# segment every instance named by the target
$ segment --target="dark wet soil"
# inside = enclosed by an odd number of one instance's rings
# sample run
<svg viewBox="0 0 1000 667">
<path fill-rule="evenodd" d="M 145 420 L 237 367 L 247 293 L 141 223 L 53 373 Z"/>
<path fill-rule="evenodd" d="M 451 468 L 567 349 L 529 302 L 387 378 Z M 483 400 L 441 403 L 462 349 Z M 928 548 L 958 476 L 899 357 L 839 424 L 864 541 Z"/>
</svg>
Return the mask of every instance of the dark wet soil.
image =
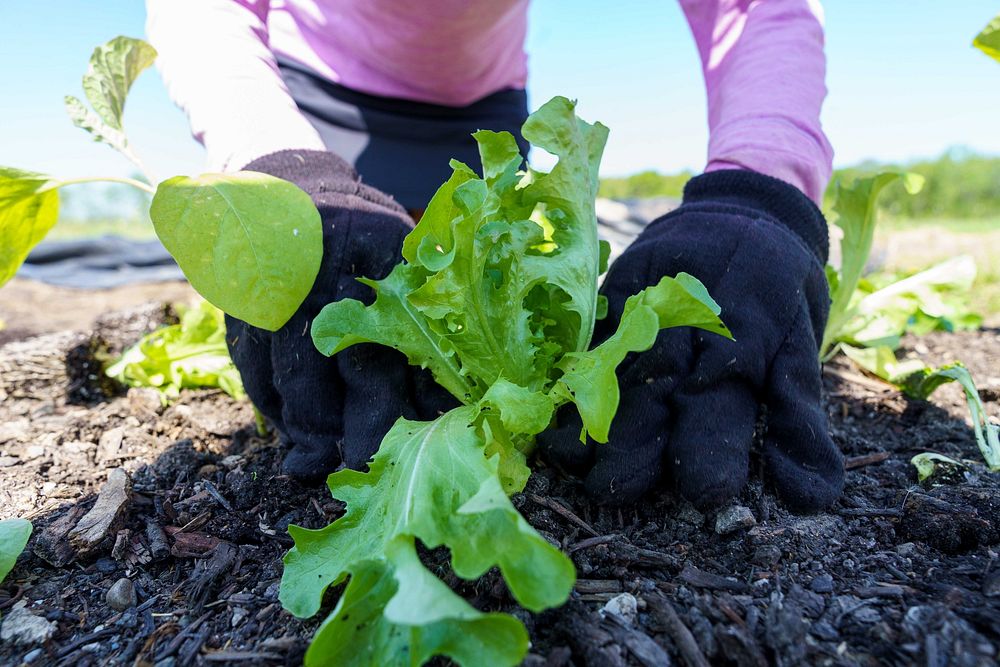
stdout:
<svg viewBox="0 0 1000 667">
<path fill-rule="evenodd" d="M 716 513 L 702 513 L 664 493 L 630 509 L 606 509 L 589 502 L 576 482 L 541 468 L 515 502 L 531 523 L 573 557 L 580 579 L 569 603 L 535 616 L 516 609 L 495 575 L 474 584 L 454 582 L 476 606 L 513 612 L 526 622 L 534 641 L 528 665 L 883 665 L 988 665 L 1000 658 L 1000 568 L 994 547 L 1000 540 L 1000 476 L 983 468 L 958 388 L 945 387 L 928 402 L 914 401 L 836 362 L 824 374 L 833 435 L 849 460 L 845 497 L 829 513 L 795 516 L 780 507 L 758 474 L 739 499 L 742 526 L 720 535 Z M 49 640 L 37 645 L 0 644 L 0 665 L 99 665 L 299 664 L 319 618 L 299 622 L 281 609 L 277 596 L 288 523 L 319 528 L 337 517 L 343 508 L 322 487 L 306 488 L 278 473 L 282 451 L 273 436 L 257 436 L 250 407 L 215 391 L 188 392 L 168 408 L 145 389 L 118 393 L 96 383 L 86 350 L 120 351 L 124 322 L 132 322 L 131 336 L 169 314 L 156 304 L 135 315 L 108 318 L 81 334 L 33 340 L 37 349 L 51 353 L 34 375 L 25 361 L 0 384 L 7 396 L 0 403 L 0 518 L 27 516 L 36 528 L 27 550 L 0 590 L 0 614 L 21 609 L 48 622 Z M 980 382 L 989 413 L 1000 414 L 1000 331 L 990 330 L 909 341 L 928 362 L 965 361 Z M 96 544 L 81 550 L 66 534 L 93 505 L 112 468 L 127 470 L 133 489 Z M 910 457 L 929 450 L 969 461 L 941 485 L 918 485 Z M 105 600 L 109 589 L 124 577 L 132 582 L 137 603 L 119 612 Z M 0 368 L 25 358 L 25 339 L 0 347 Z M 614 598 L 613 604 L 636 602 L 635 620 L 598 611 Z"/>
</svg>

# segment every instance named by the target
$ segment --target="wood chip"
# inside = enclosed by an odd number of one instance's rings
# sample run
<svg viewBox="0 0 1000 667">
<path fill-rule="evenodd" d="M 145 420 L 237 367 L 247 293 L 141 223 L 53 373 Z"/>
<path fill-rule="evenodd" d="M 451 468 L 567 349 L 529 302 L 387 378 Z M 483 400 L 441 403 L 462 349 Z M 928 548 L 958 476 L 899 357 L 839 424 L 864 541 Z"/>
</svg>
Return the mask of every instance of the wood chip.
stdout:
<svg viewBox="0 0 1000 667">
<path fill-rule="evenodd" d="M 743 582 L 739 581 L 735 581 L 725 577 L 700 570 L 692 565 L 688 564 L 680 574 L 679 578 L 686 583 L 699 588 L 703 588 L 711 590 L 723 590 L 736 593 L 747 592 L 748 586 Z"/>
<path fill-rule="evenodd" d="M 79 556 L 89 555 L 96 551 L 121 520 L 131 501 L 132 482 L 127 472 L 122 468 L 115 468 L 110 471 L 107 482 L 102 487 L 95 505 L 77 524 L 70 532 L 68 536 L 70 543 L 77 551 Z"/>
</svg>

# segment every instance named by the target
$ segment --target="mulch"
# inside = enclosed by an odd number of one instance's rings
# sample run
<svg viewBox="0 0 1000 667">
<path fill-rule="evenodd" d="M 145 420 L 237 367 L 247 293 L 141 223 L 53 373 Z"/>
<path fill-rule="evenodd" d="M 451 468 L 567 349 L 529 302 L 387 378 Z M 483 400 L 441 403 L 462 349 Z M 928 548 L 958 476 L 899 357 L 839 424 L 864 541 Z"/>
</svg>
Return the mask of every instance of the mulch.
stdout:
<svg viewBox="0 0 1000 667">
<path fill-rule="evenodd" d="M 781 507 L 761 477 L 756 456 L 753 479 L 736 504 L 722 513 L 702 512 L 664 492 L 626 509 L 601 507 L 583 495 L 579 482 L 541 467 L 514 501 L 530 523 L 572 557 L 580 579 L 567 605 L 535 615 L 517 609 L 495 571 L 475 583 L 449 579 L 477 608 L 513 612 L 527 624 L 534 643 L 526 665 L 952 665 L 995 665 L 1000 655 L 1000 568 L 994 548 L 1000 540 L 1000 477 L 981 466 L 963 397 L 957 387 L 945 387 L 928 402 L 914 401 L 836 361 L 825 372 L 826 401 L 835 440 L 848 458 L 848 483 L 843 499 L 827 513 L 798 517 Z M 171 316 L 157 303 L 138 310 L 108 315 L 89 331 L 9 342 L 0 349 L 0 368 L 30 358 L 36 364 L 0 386 L 0 518 L 23 516 L 32 519 L 36 530 L 16 568 L 0 589 L 0 614 L 33 617 L 48 639 L 41 645 L 0 644 L 0 664 L 71 665 L 298 665 L 321 616 L 301 622 L 281 609 L 278 592 L 289 523 L 321 528 L 344 511 L 323 487 L 305 487 L 280 474 L 281 447 L 273 435 L 257 435 L 250 406 L 213 391 L 190 391 L 167 407 L 151 391 L 107 387 L 93 368 L 102 355 L 114 354 L 139 333 Z M 1000 414 L 1000 331 L 936 334 L 907 343 L 931 363 L 964 360 L 981 384 L 990 414 Z M 924 450 L 970 460 L 968 467 L 922 487 L 908 459 Z M 108 604 L 107 591 L 123 578 L 131 581 L 135 604 Z M 119 467 L 127 472 L 127 487 L 102 490 Z M 426 562 L 445 571 L 447 552 L 424 552 Z M 141 322 L 122 336 L 123 322 Z M 82 522 L 97 529 L 73 532 Z M 620 613 L 601 613 L 607 604 Z"/>
</svg>

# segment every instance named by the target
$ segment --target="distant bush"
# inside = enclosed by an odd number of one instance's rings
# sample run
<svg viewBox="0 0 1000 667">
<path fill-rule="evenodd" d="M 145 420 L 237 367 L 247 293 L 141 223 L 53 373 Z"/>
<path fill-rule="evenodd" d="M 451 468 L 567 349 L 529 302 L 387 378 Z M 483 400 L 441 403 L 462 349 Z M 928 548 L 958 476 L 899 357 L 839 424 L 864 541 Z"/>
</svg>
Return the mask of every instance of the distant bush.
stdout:
<svg viewBox="0 0 1000 667">
<path fill-rule="evenodd" d="M 683 187 L 693 174 L 687 171 L 672 175 L 664 175 L 650 169 L 624 178 L 604 178 L 600 180 L 599 196 L 615 199 L 647 198 L 660 196 L 681 197 L 683 192 Z"/>
<path fill-rule="evenodd" d="M 901 188 L 887 189 L 881 196 L 881 207 L 889 217 L 913 219 L 934 218 L 978 219 L 1000 217 L 1000 157 L 978 155 L 962 149 L 951 149 L 937 159 L 895 164 L 868 161 L 846 168 L 835 170 L 831 183 L 841 179 L 851 180 L 856 177 L 893 169 L 916 172 L 926 177 L 926 184 L 918 195 L 909 195 Z M 681 197 L 685 182 L 693 176 L 691 172 L 667 175 L 652 171 L 645 171 L 628 177 L 601 179 L 599 192 L 600 196 L 619 199 L 665 196 Z"/>
</svg>

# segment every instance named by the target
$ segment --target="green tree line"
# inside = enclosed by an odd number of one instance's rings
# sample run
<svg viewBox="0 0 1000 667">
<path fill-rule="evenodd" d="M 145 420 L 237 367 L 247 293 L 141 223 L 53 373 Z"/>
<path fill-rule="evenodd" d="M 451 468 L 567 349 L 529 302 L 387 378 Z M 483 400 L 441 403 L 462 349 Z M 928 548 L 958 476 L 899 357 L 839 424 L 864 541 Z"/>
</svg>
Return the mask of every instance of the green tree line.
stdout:
<svg viewBox="0 0 1000 667">
<path fill-rule="evenodd" d="M 857 177 L 891 169 L 913 171 L 926 177 L 925 187 L 916 195 L 909 195 L 901 188 L 889 188 L 880 196 L 880 206 L 892 217 L 917 219 L 926 218 L 943 218 L 976 219 L 1000 217 L 1000 157 L 979 155 L 960 149 L 952 149 L 935 159 L 893 164 L 869 161 L 834 171 L 831 184 L 841 180 L 849 181 Z M 665 196 L 680 197 L 685 183 L 694 175 L 690 172 L 666 175 L 653 171 L 645 171 L 628 177 L 601 179 L 599 196 L 620 199 Z M 832 187 L 827 192 L 828 199 L 832 192 Z"/>
</svg>

